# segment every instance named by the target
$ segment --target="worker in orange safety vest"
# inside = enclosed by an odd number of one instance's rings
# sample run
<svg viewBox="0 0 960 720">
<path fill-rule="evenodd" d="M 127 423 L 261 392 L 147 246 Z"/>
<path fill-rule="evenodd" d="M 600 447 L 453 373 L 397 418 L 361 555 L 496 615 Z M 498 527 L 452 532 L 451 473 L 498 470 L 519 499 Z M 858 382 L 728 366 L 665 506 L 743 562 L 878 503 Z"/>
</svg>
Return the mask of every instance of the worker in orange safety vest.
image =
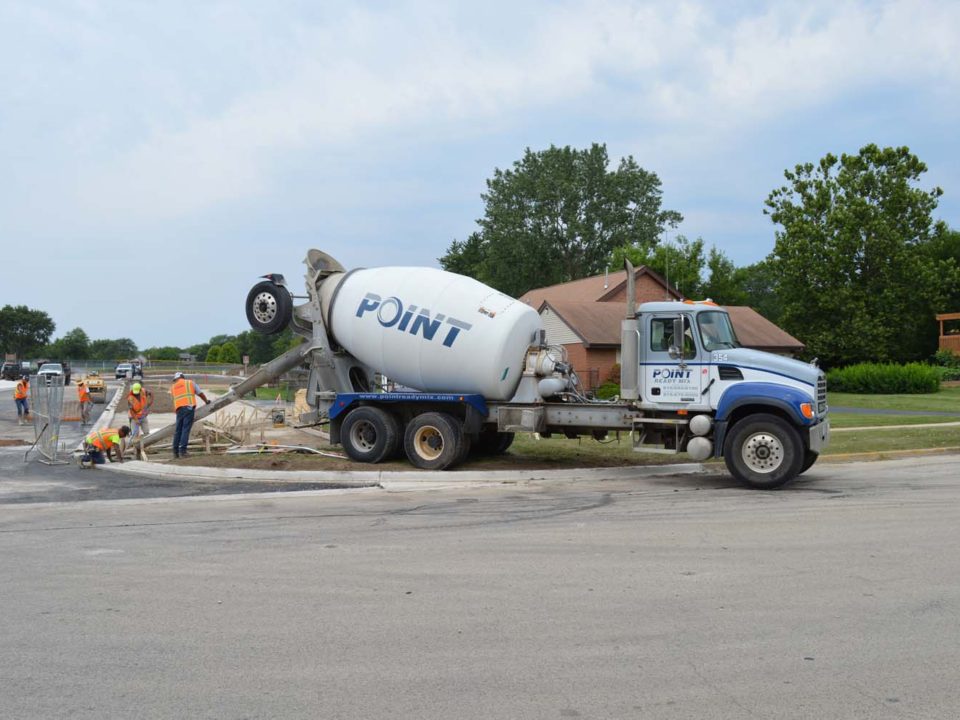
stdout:
<svg viewBox="0 0 960 720">
<path fill-rule="evenodd" d="M 22 375 L 21 380 L 15 385 L 14 396 L 18 418 L 18 424 L 24 424 L 30 422 L 29 405 L 28 401 L 29 389 L 29 375 Z"/>
<path fill-rule="evenodd" d="M 207 404 L 210 402 L 194 381 L 185 378 L 182 372 L 175 372 L 171 389 L 176 416 L 175 430 L 173 440 L 173 454 L 175 458 L 187 456 L 187 447 L 192 427 L 198 396 Z"/>
<path fill-rule="evenodd" d="M 92 408 L 92 398 L 86 385 L 83 380 L 77 380 L 77 390 L 80 409 L 81 421 L 82 425 L 87 425 L 90 421 L 90 415 Z"/>
<path fill-rule="evenodd" d="M 127 396 L 129 421 L 132 429 L 131 434 L 131 440 L 137 437 L 141 432 L 145 435 L 149 434 L 148 421 L 148 416 L 153 403 L 153 394 L 139 383 L 134 382 Z"/>
<path fill-rule="evenodd" d="M 94 464 L 105 464 L 104 454 L 110 462 L 114 461 L 113 454 L 115 453 L 118 462 L 123 462 L 123 439 L 130 435 L 130 426 L 124 425 L 119 428 L 105 428 L 101 430 L 95 430 L 85 437 L 84 444 L 84 451 L 90 458 Z"/>
</svg>

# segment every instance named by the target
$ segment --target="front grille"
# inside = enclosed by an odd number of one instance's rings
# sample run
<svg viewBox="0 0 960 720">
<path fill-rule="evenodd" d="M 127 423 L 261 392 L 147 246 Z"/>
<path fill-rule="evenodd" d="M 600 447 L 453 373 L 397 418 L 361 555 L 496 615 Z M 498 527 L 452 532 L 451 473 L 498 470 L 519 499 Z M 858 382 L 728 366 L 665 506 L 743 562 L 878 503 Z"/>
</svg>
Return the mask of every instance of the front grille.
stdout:
<svg viewBox="0 0 960 720">
<path fill-rule="evenodd" d="M 718 375 L 720 380 L 743 380 L 743 376 L 741 370 L 735 366 L 723 365 L 718 365 Z"/>
<path fill-rule="evenodd" d="M 822 372 L 817 379 L 817 411 L 819 415 L 827 411 L 827 384 L 826 377 Z"/>
</svg>

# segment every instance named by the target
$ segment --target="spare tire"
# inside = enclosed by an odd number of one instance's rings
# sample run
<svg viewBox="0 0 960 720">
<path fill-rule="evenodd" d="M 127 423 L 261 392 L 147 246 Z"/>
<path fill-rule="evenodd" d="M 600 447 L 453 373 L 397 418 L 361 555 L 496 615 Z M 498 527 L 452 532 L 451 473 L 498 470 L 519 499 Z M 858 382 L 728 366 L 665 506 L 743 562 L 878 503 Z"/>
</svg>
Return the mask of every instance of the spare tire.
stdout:
<svg viewBox="0 0 960 720">
<path fill-rule="evenodd" d="M 285 330 L 292 317 L 293 302 L 288 290 L 284 287 L 269 281 L 263 281 L 256 284 L 248 294 L 246 304 L 246 313 L 249 324 L 256 331 L 262 334 L 275 334 Z"/>
</svg>

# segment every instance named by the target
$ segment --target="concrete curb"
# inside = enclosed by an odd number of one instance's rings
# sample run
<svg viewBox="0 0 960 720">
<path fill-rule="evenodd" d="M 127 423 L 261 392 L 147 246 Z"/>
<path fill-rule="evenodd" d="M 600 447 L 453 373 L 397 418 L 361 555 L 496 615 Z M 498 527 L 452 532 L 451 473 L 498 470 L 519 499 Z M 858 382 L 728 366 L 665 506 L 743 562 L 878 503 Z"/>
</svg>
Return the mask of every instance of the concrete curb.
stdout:
<svg viewBox="0 0 960 720">
<path fill-rule="evenodd" d="M 246 481 L 285 484 L 329 484 L 341 487 L 380 487 L 387 490 L 399 490 L 451 487 L 477 487 L 522 482 L 632 479 L 636 478 L 708 472 L 700 463 L 601 468 L 585 468 L 546 470 L 433 472 L 415 471 L 272 471 L 265 470 L 160 465 L 151 462 L 128 461 L 123 463 L 105 464 L 97 468 L 144 478 L 164 480 L 218 482 Z"/>
<path fill-rule="evenodd" d="M 947 447 L 943 448 L 912 449 L 880 451 L 873 451 L 857 453 L 849 453 L 829 455 L 823 455 L 818 459 L 817 464 L 826 463 L 838 463 L 864 461 L 875 461 L 935 455 L 948 455 L 960 453 L 960 447 Z"/>
</svg>

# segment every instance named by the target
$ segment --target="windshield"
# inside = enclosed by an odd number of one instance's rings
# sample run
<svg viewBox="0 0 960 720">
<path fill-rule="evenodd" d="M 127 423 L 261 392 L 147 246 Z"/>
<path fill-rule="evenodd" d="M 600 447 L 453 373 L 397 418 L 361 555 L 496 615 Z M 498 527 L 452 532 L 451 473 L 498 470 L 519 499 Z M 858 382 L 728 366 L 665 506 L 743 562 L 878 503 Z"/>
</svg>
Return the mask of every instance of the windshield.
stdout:
<svg viewBox="0 0 960 720">
<path fill-rule="evenodd" d="M 717 311 L 707 311 L 699 314 L 698 321 L 702 343 L 705 350 L 709 351 L 734 348 L 739 345 L 727 312 Z"/>
</svg>

